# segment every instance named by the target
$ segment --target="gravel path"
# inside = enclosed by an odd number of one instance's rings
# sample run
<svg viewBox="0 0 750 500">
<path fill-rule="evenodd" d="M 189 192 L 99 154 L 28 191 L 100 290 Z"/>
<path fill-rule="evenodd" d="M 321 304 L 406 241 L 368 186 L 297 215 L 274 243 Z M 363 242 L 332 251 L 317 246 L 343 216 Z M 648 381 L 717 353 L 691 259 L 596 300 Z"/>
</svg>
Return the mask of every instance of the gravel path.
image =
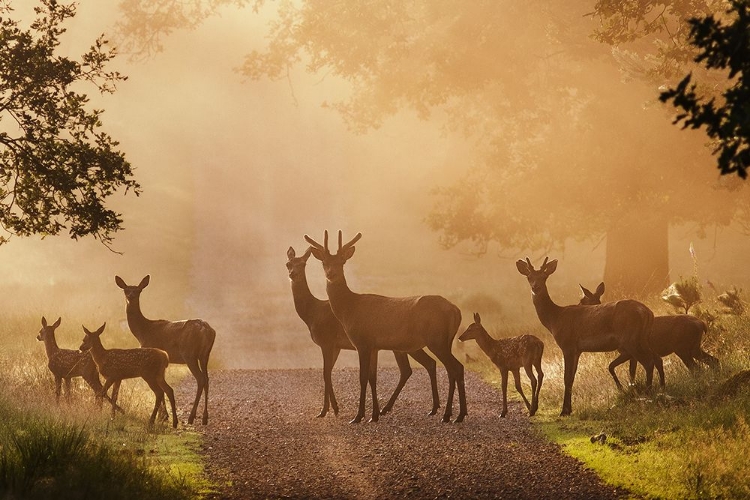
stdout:
<svg viewBox="0 0 750 500">
<path fill-rule="evenodd" d="M 461 424 L 443 424 L 438 416 L 426 416 L 431 404 L 427 373 L 416 368 L 391 413 L 382 417 L 378 423 L 348 424 L 356 412 L 358 377 L 356 369 L 334 369 L 333 380 L 341 411 L 338 417 L 315 418 L 322 405 L 322 370 L 294 370 L 225 370 L 211 373 L 210 425 L 194 427 L 205 435 L 203 450 L 209 477 L 222 489 L 217 498 L 333 498 L 337 499 L 446 498 L 610 499 L 622 497 L 624 492 L 608 487 L 577 461 L 562 454 L 557 446 L 546 442 L 535 433 L 521 403 L 510 403 L 508 418 L 500 419 L 501 400 L 500 393 L 467 371 L 468 418 Z M 398 370 L 386 368 L 379 370 L 379 394 L 384 401 L 397 382 Z M 195 383 L 187 376 L 176 392 L 180 402 L 191 401 Z M 444 370 L 438 372 L 442 404 L 447 390 Z"/>
</svg>

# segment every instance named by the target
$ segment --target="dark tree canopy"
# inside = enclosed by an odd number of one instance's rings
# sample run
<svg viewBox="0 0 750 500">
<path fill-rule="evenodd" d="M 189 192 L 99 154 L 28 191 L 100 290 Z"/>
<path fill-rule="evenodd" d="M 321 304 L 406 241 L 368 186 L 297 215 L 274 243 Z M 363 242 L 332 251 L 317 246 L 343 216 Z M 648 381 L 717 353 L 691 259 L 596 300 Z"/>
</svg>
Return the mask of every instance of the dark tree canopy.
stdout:
<svg viewBox="0 0 750 500">
<path fill-rule="evenodd" d="M 29 29 L 23 29 L 9 4 L 0 4 L 0 225 L 10 235 L 56 235 L 65 230 L 75 239 L 89 234 L 107 245 L 122 225 L 121 215 L 105 207 L 105 200 L 121 187 L 139 193 L 140 185 L 133 179 L 131 166 L 117 148 L 118 143 L 102 131 L 101 109 L 89 109 L 89 97 L 77 90 L 89 84 L 102 93 L 114 93 L 117 82 L 126 80 L 120 73 L 107 71 L 105 66 L 116 55 L 102 36 L 77 61 L 58 54 L 64 21 L 75 16 L 75 5 L 63 5 L 54 0 L 41 0 Z"/>
<path fill-rule="evenodd" d="M 694 59 L 710 70 L 728 71 L 728 80 L 733 83 L 723 91 L 720 98 L 707 98 L 696 83 L 692 83 L 692 74 L 688 74 L 677 86 L 661 93 L 660 98 L 663 102 L 673 101 L 674 106 L 685 111 L 676 117 L 675 123 L 682 123 L 684 128 L 699 128 L 705 126 L 707 134 L 712 140 L 718 159 L 718 167 L 722 174 L 736 173 L 744 179 L 750 166 L 750 4 L 745 0 L 732 0 L 729 12 L 730 21 L 724 23 L 713 15 L 691 19 L 690 42 L 701 50 Z"/>
</svg>

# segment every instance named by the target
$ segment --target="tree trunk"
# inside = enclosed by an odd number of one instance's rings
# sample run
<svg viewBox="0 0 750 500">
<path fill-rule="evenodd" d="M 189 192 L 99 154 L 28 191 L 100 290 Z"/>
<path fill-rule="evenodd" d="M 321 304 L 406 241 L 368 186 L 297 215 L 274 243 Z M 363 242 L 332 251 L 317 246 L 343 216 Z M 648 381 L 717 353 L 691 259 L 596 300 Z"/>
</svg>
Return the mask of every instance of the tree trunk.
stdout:
<svg viewBox="0 0 750 500">
<path fill-rule="evenodd" d="M 658 215 L 633 212 L 625 217 L 607 232 L 604 278 L 610 300 L 618 298 L 648 298 L 658 294 L 669 285 L 668 222 Z"/>
</svg>

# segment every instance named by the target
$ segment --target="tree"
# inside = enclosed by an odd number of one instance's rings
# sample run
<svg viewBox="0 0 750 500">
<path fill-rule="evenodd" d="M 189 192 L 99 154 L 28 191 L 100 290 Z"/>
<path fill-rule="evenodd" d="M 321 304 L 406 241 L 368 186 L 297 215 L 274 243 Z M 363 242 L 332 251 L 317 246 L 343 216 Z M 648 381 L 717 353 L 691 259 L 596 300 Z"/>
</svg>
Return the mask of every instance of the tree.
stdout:
<svg viewBox="0 0 750 500">
<path fill-rule="evenodd" d="M 107 71 L 106 66 L 116 54 L 102 35 L 78 61 L 57 54 L 65 21 L 75 16 L 75 5 L 63 5 L 54 0 L 42 0 L 34 10 L 35 18 L 28 29 L 22 29 L 19 21 L 12 18 L 13 9 L 6 2 L 0 6 L 0 226 L 11 235 L 56 235 L 66 229 L 74 240 L 88 234 L 108 245 L 122 224 L 121 215 L 105 206 L 105 200 L 121 187 L 139 194 L 140 186 L 133 178 L 131 166 L 117 148 L 118 143 L 102 131 L 101 110 L 88 108 L 90 98 L 76 90 L 85 85 L 93 85 L 100 93 L 112 93 L 125 77 L 116 72 Z"/>
<path fill-rule="evenodd" d="M 699 137 L 672 129 L 666 111 L 656 100 L 654 81 L 667 79 L 676 62 L 686 60 L 680 27 L 684 9 L 708 8 L 705 3 L 686 1 L 671 9 L 628 10 L 634 2 L 546 1 L 482 1 L 457 3 L 449 0 L 402 2 L 379 0 L 363 3 L 334 3 L 317 0 L 278 3 L 266 51 L 249 53 L 241 69 L 250 78 L 285 79 L 294 65 L 305 64 L 308 71 L 338 77 L 351 83 L 351 94 L 332 97 L 327 106 L 338 111 L 353 131 L 362 132 L 375 128 L 398 111 L 412 108 L 421 118 L 441 121 L 449 132 L 462 133 L 476 142 L 476 155 L 457 167 L 468 172 L 461 182 L 437 188 L 435 209 L 426 218 L 445 246 L 468 245 L 480 255 L 491 249 L 544 252 L 559 251 L 568 240 L 607 240 L 607 258 L 604 278 L 611 290 L 630 295 L 659 292 L 669 283 L 668 229 L 671 224 L 693 222 L 700 232 L 713 225 L 726 225 L 747 211 L 736 192 L 742 187 L 714 177 L 704 167 L 710 157 Z M 154 10 L 162 0 L 150 2 Z M 626 51 L 625 42 L 636 46 Z"/>
<path fill-rule="evenodd" d="M 712 139 L 715 153 L 719 153 L 718 166 L 722 174 L 736 173 L 744 180 L 747 176 L 747 170 L 750 166 L 750 7 L 746 0 L 731 0 L 728 14 L 733 19 L 726 25 L 712 14 L 704 17 L 690 19 L 690 42 L 701 50 L 694 61 L 705 64 L 706 69 L 728 71 L 729 88 L 724 89 L 718 104 L 715 97 L 707 97 L 697 83 L 692 83 L 692 74 L 688 74 L 677 86 L 661 93 L 660 100 L 671 103 L 685 111 L 677 116 L 675 123 L 683 122 L 683 127 L 699 128 L 705 126 L 707 135 Z"/>
</svg>

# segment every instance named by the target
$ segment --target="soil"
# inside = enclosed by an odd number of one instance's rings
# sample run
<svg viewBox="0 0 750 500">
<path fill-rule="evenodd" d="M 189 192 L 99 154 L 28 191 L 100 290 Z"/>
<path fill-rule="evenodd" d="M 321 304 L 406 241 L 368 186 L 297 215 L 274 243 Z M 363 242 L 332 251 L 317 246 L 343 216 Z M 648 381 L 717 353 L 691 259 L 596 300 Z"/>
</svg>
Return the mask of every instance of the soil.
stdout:
<svg viewBox="0 0 750 500">
<path fill-rule="evenodd" d="M 591 471 L 537 434 L 522 403 L 510 402 L 508 416 L 500 419 L 501 393 L 470 372 L 465 373 L 469 416 L 460 424 L 441 422 L 442 409 L 437 416 L 427 416 L 432 404 L 426 370 L 416 369 L 391 412 L 375 423 L 348 424 L 356 412 L 358 397 L 358 372 L 354 368 L 334 369 L 333 382 L 341 409 L 339 415 L 316 418 L 322 406 L 323 392 L 322 370 L 307 369 L 287 370 L 228 370 L 211 372 L 209 425 L 193 427 L 205 435 L 202 447 L 208 476 L 220 489 L 212 498 L 388 499 L 401 498 L 615 499 L 627 496 L 627 492 L 607 486 Z M 399 371 L 386 367 L 378 372 L 379 399 L 385 400 L 396 383 Z M 187 376 L 177 390 L 178 406 L 183 406 L 194 397 L 194 382 Z M 447 383 L 444 371 L 438 371 L 442 405 L 445 401 Z M 459 411 L 454 401 L 454 416 Z"/>
</svg>

